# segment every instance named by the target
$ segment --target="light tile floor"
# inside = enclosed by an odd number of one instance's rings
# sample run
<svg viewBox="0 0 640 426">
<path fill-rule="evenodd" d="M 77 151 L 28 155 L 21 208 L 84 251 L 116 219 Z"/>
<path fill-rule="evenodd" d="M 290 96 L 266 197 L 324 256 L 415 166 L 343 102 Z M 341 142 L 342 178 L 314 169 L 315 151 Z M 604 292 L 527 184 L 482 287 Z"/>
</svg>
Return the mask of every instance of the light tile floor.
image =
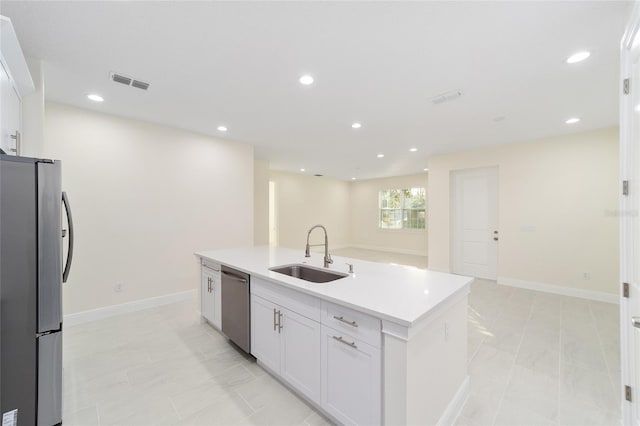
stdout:
<svg viewBox="0 0 640 426">
<path fill-rule="evenodd" d="M 196 301 L 187 301 L 67 328 L 64 337 L 63 415 L 65 425 L 290 425 L 326 425 L 328 421 L 232 346 L 216 331 L 198 319 Z M 478 279 L 473 285 L 469 300 L 469 371 L 471 378 L 471 394 L 456 424 L 465 425 L 619 425 L 620 421 L 619 375 L 618 306 L 506 287 Z M 346 249 L 333 251 L 335 255 L 422 266 L 426 260 L 400 255 L 384 257 L 385 253 Z"/>
</svg>

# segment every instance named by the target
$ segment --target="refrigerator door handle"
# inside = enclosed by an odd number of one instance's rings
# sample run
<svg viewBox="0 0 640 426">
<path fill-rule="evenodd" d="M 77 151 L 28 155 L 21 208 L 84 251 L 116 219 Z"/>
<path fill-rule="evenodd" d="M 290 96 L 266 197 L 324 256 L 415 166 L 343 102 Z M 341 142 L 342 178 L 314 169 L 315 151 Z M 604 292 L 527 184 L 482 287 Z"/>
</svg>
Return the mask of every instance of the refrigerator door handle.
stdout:
<svg viewBox="0 0 640 426">
<path fill-rule="evenodd" d="M 64 190 L 62 193 L 62 201 L 65 208 L 66 215 L 69 228 L 68 233 L 69 240 L 68 241 L 68 246 L 67 257 L 63 273 L 63 283 L 66 283 L 69 273 L 72 261 L 73 256 L 74 240 L 74 229 L 72 215 L 68 198 L 67 194 Z"/>
</svg>

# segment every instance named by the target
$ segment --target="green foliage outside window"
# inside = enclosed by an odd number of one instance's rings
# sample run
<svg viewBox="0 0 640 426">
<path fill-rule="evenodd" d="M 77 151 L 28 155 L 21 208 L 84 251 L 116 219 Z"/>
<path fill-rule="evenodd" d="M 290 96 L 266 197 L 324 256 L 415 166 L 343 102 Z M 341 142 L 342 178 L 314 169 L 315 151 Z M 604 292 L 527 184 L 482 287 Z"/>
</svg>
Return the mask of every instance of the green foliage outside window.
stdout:
<svg viewBox="0 0 640 426">
<path fill-rule="evenodd" d="M 411 188 L 407 189 L 390 189 L 379 192 L 379 206 L 380 210 L 379 221 L 379 227 L 383 229 L 425 229 L 426 215 L 425 188 Z"/>
</svg>

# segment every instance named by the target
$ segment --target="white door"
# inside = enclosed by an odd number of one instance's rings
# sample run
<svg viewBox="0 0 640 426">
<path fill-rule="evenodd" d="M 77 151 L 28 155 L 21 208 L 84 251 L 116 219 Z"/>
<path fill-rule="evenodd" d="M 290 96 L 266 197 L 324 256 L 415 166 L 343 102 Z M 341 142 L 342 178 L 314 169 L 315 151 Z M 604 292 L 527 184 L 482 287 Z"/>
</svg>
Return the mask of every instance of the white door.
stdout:
<svg viewBox="0 0 640 426">
<path fill-rule="evenodd" d="M 628 182 L 628 195 L 622 194 L 620 204 L 620 241 L 621 282 L 629 284 L 629 298 L 621 290 L 621 320 L 622 388 L 622 399 L 623 421 L 625 425 L 640 425 L 640 338 L 640 324 L 632 325 L 633 318 L 640 322 L 640 225 L 638 216 L 640 207 L 640 8 L 636 5 L 628 28 L 623 38 L 621 55 L 622 87 L 621 123 L 620 127 L 621 137 L 620 151 L 622 180 Z M 626 400 L 624 390 L 625 385 L 631 388 L 631 401 Z M 629 79 L 629 93 L 624 95 L 625 79 Z"/>
<path fill-rule="evenodd" d="M 271 302 L 251 294 L 251 353 L 263 364 L 274 372 L 280 374 L 280 336 L 277 331 L 278 309 L 277 305 Z"/>
<path fill-rule="evenodd" d="M 298 390 L 305 394 L 312 401 L 320 404 L 320 377 L 321 331 L 319 323 L 286 309 L 281 309 L 282 316 L 281 321 L 281 375 Z"/>
<path fill-rule="evenodd" d="M 21 99 L 6 70 L 3 63 L 0 61 L 0 94 L 1 98 L 0 105 L 0 147 L 6 154 L 15 155 L 20 155 L 19 134 L 21 131 Z"/>
<path fill-rule="evenodd" d="M 452 172 L 451 220 L 452 226 L 452 273 L 493 280 L 497 278 L 498 222 L 498 167 L 463 170 Z"/>
</svg>

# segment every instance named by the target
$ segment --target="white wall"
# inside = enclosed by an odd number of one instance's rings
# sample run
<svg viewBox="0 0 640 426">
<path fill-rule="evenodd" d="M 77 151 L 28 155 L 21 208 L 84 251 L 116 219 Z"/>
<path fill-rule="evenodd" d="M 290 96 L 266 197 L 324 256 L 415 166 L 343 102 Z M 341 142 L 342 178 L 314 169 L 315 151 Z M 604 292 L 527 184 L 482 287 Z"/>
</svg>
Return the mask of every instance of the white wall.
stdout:
<svg viewBox="0 0 640 426">
<path fill-rule="evenodd" d="M 62 160 L 63 187 L 69 194 L 76 231 L 74 262 L 68 283 L 64 285 L 64 310 L 66 314 L 194 289 L 199 283 L 199 267 L 193 251 L 251 245 L 253 238 L 253 148 L 249 145 L 228 142 L 193 133 L 47 102 L 45 118 L 45 143 L 43 155 Z M 115 283 L 123 283 L 124 291 L 115 293 Z"/>
<path fill-rule="evenodd" d="M 334 249 L 347 246 L 349 242 L 349 183 L 341 180 L 325 177 L 318 177 L 275 171 L 271 171 L 270 179 L 276 183 L 276 190 L 278 218 L 278 246 L 304 250 L 308 230 L 314 225 L 321 224 L 326 227 L 329 235 L 329 247 Z M 311 243 L 316 244 L 324 243 L 323 234 L 319 229 L 312 234 Z"/>
<path fill-rule="evenodd" d="M 499 224 L 500 238 L 498 258 L 498 281 L 509 282 L 520 281 L 614 294 L 618 293 L 618 198 L 620 193 L 617 127 L 522 143 L 517 143 L 434 157 L 429 159 L 428 212 L 429 268 L 450 271 L 450 173 L 455 170 L 498 165 L 499 171 Z M 583 279 L 584 272 L 590 274 L 590 280 Z"/>
<path fill-rule="evenodd" d="M 350 223 L 351 245 L 356 247 L 421 255 L 427 255 L 427 230 L 413 230 L 403 229 L 399 230 L 379 229 L 379 191 L 388 189 L 420 187 L 427 188 L 427 173 L 425 173 L 394 177 L 350 182 Z"/>
</svg>

